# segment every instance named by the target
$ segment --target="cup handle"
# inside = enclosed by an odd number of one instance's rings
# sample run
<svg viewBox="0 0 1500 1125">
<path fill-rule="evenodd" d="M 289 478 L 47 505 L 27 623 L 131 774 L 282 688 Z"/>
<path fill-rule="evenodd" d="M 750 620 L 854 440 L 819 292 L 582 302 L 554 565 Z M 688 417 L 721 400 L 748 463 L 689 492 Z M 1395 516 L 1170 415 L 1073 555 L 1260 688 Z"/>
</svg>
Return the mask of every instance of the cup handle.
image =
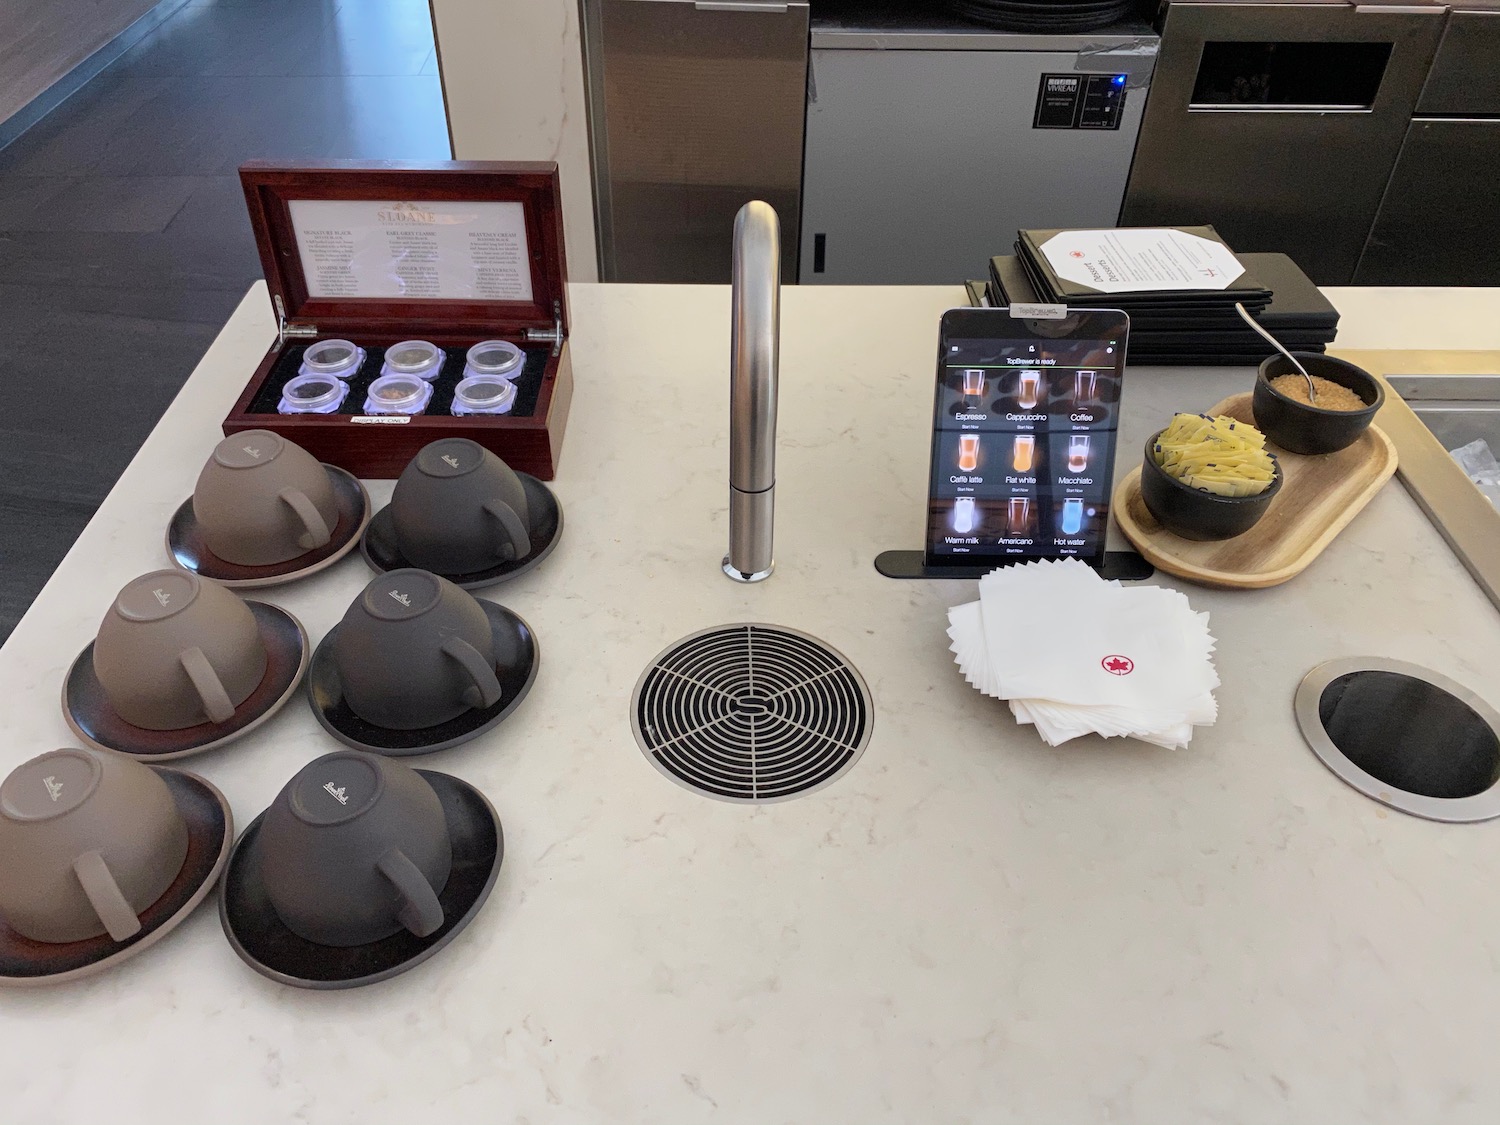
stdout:
<svg viewBox="0 0 1500 1125">
<path fill-rule="evenodd" d="M 139 933 L 142 927 L 138 917 L 122 893 L 98 850 L 91 850 L 80 855 L 73 863 L 73 869 L 91 905 L 113 940 L 123 941 Z"/>
<path fill-rule="evenodd" d="M 463 699 L 472 707 L 489 708 L 501 698 L 502 690 L 494 671 L 477 649 L 466 641 L 457 637 L 449 637 L 441 644 L 441 650 L 460 664 L 473 682 L 473 686 L 465 689 Z"/>
<path fill-rule="evenodd" d="M 505 532 L 514 553 L 512 558 L 520 560 L 531 553 L 531 546 L 528 529 L 518 513 L 509 504 L 497 499 L 491 499 L 482 505 L 483 509 L 498 520 Z"/>
<path fill-rule="evenodd" d="M 395 888 L 403 903 L 397 918 L 416 937 L 428 937 L 443 925 L 444 919 L 442 907 L 433 888 L 421 871 L 398 849 L 392 848 L 377 862 L 377 868 Z"/>
<path fill-rule="evenodd" d="M 233 716 L 235 708 L 216 673 L 201 648 L 194 646 L 182 652 L 179 657 L 180 662 L 191 680 L 210 720 L 216 723 L 225 722 Z"/>
<path fill-rule="evenodd" d="M 305 527 L 305 532 L 298 537 L 298 545 L 307 550 L 311 550 L 325 546 L 331 541 L 332 533 L 326 522 L 308 497 L 302 491 L 289 487 L 281 491 L 277 497 L 290 506 Z"/>
</svg>

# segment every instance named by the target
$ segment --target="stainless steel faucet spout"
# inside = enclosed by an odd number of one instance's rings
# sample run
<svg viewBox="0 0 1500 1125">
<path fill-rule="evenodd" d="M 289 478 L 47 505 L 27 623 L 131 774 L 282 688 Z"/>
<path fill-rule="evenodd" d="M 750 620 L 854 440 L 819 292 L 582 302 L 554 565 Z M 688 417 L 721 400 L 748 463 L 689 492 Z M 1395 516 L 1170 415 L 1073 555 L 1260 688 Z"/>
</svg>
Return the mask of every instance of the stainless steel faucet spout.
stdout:
<svg viewBox="0 0 1500 1125">
<path fill-rule="evenodd" d="M 723 562 L 724 572 L 737 581 L 754 582 L 770 576 L 773 566 L 775 451 L 778 387 L 780 266 L 779 223 L 775 210 L 766 202 L 752 201 L 743 206 L 735 219 L 733 243 L 729 551 Z"/>
</svg>

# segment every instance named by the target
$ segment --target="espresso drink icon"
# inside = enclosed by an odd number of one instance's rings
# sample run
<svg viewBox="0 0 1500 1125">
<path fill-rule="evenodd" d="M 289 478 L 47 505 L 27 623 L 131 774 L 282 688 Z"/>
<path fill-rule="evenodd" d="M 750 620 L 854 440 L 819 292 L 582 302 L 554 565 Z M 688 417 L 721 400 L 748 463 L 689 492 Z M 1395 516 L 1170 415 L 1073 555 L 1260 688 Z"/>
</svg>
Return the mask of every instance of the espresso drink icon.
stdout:
<svg viewBox="0 0 1500 1125">
<path fill-rule="evenodd" d="M 1020 375 L 1017 396 L 1018 406 L 1025 410 L 1033 410 L 1037 405 L 1040 397 L 1041 381 L 1041 373 L 1037 371 L 1023 371 Z"/>
<path fill-rule="evenodd" d="M 1062 533 L 1068 535 L 1075 535 L 1081 530 L 1083 519 L 1083 500 L 1079 498 L 1069 498 L 1064 501 L 1060 526 Z"/>
<path fill-rule="evenodd" d="M 1067 469 L 1069 473 L 1077 474 L 1086 471 L 1090 448 L 1090 436 L 1086 434 L 1075 434 L 1069 436 Z"/>
<path fill-rule="evenodd" d="M 1017 473 L 1027 473 L 1033 468 L 1036 439 L 1034 435 L 1024 434 L 1015 436 L 1013 443 L 1012 466 Z"/>
<path fill-rule="evenodd" d="M 979 434 L 961 434 L 959 441 L 959 453 L 957 465 L 959 470 L 965 472 L 970 472 L 976 469 L 978 461 Z"/>
<path fill-rule="evenodd" d="M 977 525 L 977 517 L 974 497 L 960 497 L 955 501 L 952 522 L 953 529 L 958 533 L 965 534 L 973 531 Z"/>
<path fill-rule="evenodd" d="M 1010 497 L 1007 502 L 1007 531 L 1012 536 L 1022 536 L 1027 532 L 1031 517 L 1031 499 L 1027 497 Z"/>
<path fill-rule="evenodd" d="M 965 369 L 962 374 L 962 384 L 964 397 L 971 399 L 976 399 L 982 396 L 984 391 L 985 373 L 982 369 Z"/>
</svg>

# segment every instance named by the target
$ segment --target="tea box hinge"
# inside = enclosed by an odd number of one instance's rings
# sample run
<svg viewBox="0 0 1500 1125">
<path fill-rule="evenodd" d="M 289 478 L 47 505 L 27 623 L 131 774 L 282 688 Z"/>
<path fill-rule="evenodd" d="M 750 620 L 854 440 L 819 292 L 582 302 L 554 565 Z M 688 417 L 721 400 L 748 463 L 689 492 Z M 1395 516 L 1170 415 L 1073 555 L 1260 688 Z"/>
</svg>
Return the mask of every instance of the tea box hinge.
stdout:
<svg viewBox="0 0 1500 1125">
<path fill-rule="evenodd" d="M 273 303 L 277 316 L 278 338 L 278 344 L 284 344 L 287 339 L 308 339 L 317 337 L 317 329 L 315 325 L 297 324 L 289 323 L 286 318 L 284 304 L 281 296 L 277 293 L 273 298 Z"/>
<path fill-rule="evenodd" d="M 552 346 L 552 354 L 556 356 L 566 338 L 562 322 L 560 301 L 554 301 L 553 305 L 554 317 L 554 325 L 552 329 L 527 328 L 526 333 L 526 340 L 533 342 L 550 342 Z"/>
</svg>

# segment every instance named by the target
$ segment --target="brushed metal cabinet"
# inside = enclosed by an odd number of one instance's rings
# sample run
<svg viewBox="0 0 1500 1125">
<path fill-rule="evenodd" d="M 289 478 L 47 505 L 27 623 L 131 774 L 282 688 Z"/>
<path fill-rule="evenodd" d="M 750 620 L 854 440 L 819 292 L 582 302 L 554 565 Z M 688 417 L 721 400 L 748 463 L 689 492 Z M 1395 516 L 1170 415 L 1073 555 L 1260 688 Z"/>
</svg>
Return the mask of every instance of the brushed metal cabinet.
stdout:
<svg viewBox="0 0 1500 1125">
<path fill-rule="evenodd" d="M 1500 11 L 1455 11 L 1450 14 L 1447 26 L 1416 110 L 1423 115 L 1451 114 L 1500 115 Z"/>
<path fill-rule="evenodd" d="M 1413 285 L 1458 286 L 1500 285 L 1500 218 L 1497 214 L 1497 179 L 1500 175 L 1500 119 L 1416 119 L 1411 125 L 1353 281 L 1359 285 Z"/>
<path fill-rule="evenodd" d="M 813 50 L 810 73 L 800 278 L 802 283 L 949 284 L 986 275 L 991 255 L 1010 253 L 1018 228 L 1109 227 L 1116 225 L 1147 91 L 1126 90 L 1118 130 L 1032 128 L 1041 75 L 1085 71 L 1076 50 Z M 1109 72 L 1112 65 L 1104 55 L 1096 69 Z"/>
<path fill-rule="evenodd" d="M 1236 250 L 1286 252 L 1319 284 L 1348 284 L 1352 279 L 1444 26 L 1445 9 L 1404 7 L 1398 10 L 1331 4 L 1173 4 L 1163 26 L 1161 47 L 1122 214 L 1122 225 L 1212 223 Z M 1388 43 L 1390 52 L 1373 98 L 1365 106 L 1289 105 L 1194 106 L 1193 97 L 1206 44 L 1223 43 Z"/>
<path fill-rule="evenodd" d="M 1500 190 L 1496 186 L 1500 179 L 1500 12 L 1454 11 L 1450 16 L 1417 107 L 1422 116 L 1412 120 L 1354 277 L 1356 285 L 1500 285 Z"/>
<path fill-rule="evenodd" d="M 733 219 L 741 205 L 761 198 L 777 209 L 782 229 L 782 280 L 795 282 L 810 11 L 805 0 L 582 0 L 601 278 L 605 281 L 723 283 L 730 281 Z"/>
</svg>

